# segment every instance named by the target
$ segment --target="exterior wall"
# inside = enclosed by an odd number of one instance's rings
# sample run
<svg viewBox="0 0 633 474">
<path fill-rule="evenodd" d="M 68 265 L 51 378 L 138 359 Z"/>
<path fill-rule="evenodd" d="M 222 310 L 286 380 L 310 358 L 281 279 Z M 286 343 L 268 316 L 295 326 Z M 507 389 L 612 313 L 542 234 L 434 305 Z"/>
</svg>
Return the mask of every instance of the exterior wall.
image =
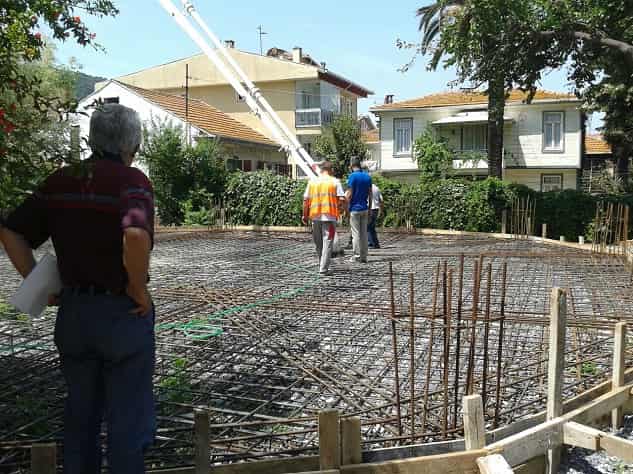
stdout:
<svg viewBox="0 0 633 474">
<path fill-rule="evenodd" d="M 508 169 L 504 171 L 504 179 L 513 182 L 527 186 L 536 191 L 541 191 L 541 176 L 544 174 L 558 174 L 563 176 L 563 189 L 577 189 L 577 176 L 578 170 L 572 169 L 555 169 L 546 168 L 542 169 Z"/>
<path fill-rule="evenodd" d="M 582 137 L 581 114 L 576 103 L 538 103 L 529 105 L 507 105 L 505 115 L 513 121 L 506 123 L 504 138 L 504 148 L 506 152 L 505 167 L 510 168 L 572 168 L 577 169 L 581 167 L 581 147 Z M 389 171 L 416 170 L 417 166 L 411 155 L 394 156 L 394 118 L 413 118 L 413 141 L 433 122 L 466 110 L 481 109 L 481 107 L 445 107 L 420 110 L 379 112 L 381 127 L 381 152 L 382 170 Z M 543 152 L 543 115 L 544 111 L 561 111 L 565 113 L 564 124 L 564 152 Z M 459 126 L 442 126 L 442 135 L 448 138 L 452 147 L 459 148 L 460 144 Z"/>
<path fill-rule="evenodd" d="M 224 142 L 222 145 L 226 153 L 232 157 L 244 161 L 251 161 L 251 169 L 255 172 L 258 168 L 258 162 L 262 162 L 266 164 L 266 169 L 271 169 L 269 165 L 278 164 L 286 164 L 288 161 L 285 154 L 279 151 L 252 146 L 244 144 Z"/>
<path fill-rule="evenodd" d="M 387 172 L 383 171 L 379 173 L 387 178 L 388 178 L 399 182 L 403 184 L 414 184 L 419 183 L 420 179 L 418 172 Z"/>
<path fill-rule="evenodd" d="M 380 164 L 381 156 L 380 150 L 381 151 L 379 142 L 366 143 L 368 151 L 367 155 L 367 159 L 377 163 L 377 169 L 380 170 L 381 162 Z"/>
<path fill-rule="evenodd" d="M 413 140 L 422 134 L 429 124 L 444 117 L 457 113 L 461 109 L 447 108 L 438 109 L 431 109 L 423 111 L 415 111 L 417 110 L 380 113 L 380 123 L 381 145 L 380 149 L 382 170 L 387 171 L 416 171 L 418 167 L 411 154 L 407 155 L 394 156 L 394 120 L 400 118 L 408 119 L 413 118 Z"/>
<path fill-rule="evenodd" d="M 256 130 L 269 138 L 273 139 L 272 135 L 259 118 L 253 114 L 246 103 L 239 101 L 233 88 L 229 85 L 217 85 L 219 86 L 190 87 L 189 94 L 192 99 L 199 99 L 229 115 L 233 118 Z M 292 80 L 282 82 L 272 82 L 258 83 L 257 86 L 261 88 L 263 94 L 282 120 L 291 130 L 295 130 L 295 84 Z M 186 92 L 183 87 L 173 89 L 165 89 L 161 91 L 170 94 L 182 95 Z"/>
<path fill-rule="evenodd" d="M 186 64 L 189 66 L 190 86 L 195 87 L 227 85 L 226 79 L 204 54 L 194 56 L 153 67 L 117 78 L 122 82 L 139 87 L 149 89 L 171 89 L 183 87 L 185 81 Z M 318 68 L 285 60 L 245 52 L 235 49 L 228 49 L 229 53 L 238 63 L 249 79 L 255 83 L 266 81 L 283 81 L 303 79 L 318 79 Z"/>
<path fill-rule="evenodd" d="M 535 168 L 542 167 L 581 168 L 582 142 L 582 136 L 581 113 L 576 103 L 553 104 L 511 105 L 506 108 L 506 115 L 514 120 L 513 124 L 504 132 L 504 142 L 506 167 L 520 167 Z M 564 152 L 543 152 L 543 115 L 544 111 L 559 112 L 564 112 Z"/>
</svg>

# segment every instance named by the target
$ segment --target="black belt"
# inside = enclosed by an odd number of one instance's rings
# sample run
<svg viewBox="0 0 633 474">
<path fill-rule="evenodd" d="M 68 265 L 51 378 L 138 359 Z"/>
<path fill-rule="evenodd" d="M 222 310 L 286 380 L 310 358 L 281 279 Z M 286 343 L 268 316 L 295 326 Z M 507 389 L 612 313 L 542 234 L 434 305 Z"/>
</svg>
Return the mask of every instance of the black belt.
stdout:
<svg viewBox="0 0 633 474">
<path fill-rule="evenodd" d="M 114 290 L 110 289 L 97 285 L 72 285 L 63 287 L 63 292 L 68 292 L 69 294 L 78 295 L 76 296 L 83 295 L 93 296 L 102 295 L 107 295 L 118 296 L 123 294 L 123 290 Z"/>
</svg>

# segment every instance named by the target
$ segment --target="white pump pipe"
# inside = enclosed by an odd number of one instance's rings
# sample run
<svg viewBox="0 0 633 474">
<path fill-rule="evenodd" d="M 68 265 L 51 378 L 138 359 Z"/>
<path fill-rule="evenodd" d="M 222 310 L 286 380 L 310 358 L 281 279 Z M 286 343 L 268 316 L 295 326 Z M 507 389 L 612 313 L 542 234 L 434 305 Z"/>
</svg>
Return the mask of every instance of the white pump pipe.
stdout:
<svg viewBox="0 0 633 474">
<path fill-rule="evenodd" d="M 210 47 L 203 37 L 189 22 L 185 15 L 176 8 L 170 0 L 158 0 L 161 5 L 176 22 L 201 49 L 226 79 L 240 96 L 244 97 L 246 103 L 256 116 L 259 117 L 285 151 L 291 155 L 295 162 L 308 177 L 316 176 L 317 172 L 313 169 L 314 161 L 298 141 L 294 135 L 281 120 L 257 88 L 230 55 L 225 47 L 206 25 L 190 2 L 181 0 L 188 14 L 192 16 L 209 37 L 216 47 L 217 51 Z M 218 50 L 233 69 L 233 71 L 226 65 L 218 55 Z"/>
<path fill-rule="evenodd" d="M 240 66 L 231 55 L 226 47 L 207 25 L 195 8 L 191 1 L 187 0 L 181 0 L 182 5 L 188 13 L 199 26 L 207 35 L 220 53 L 238 76 L 239 80 L 250 90 L 253 97 L 260 106 L 269 114 L 272 119 L 283 132 L 288 137 L 292 144 L 308 163 L 310 165 L 314 164 L 313 160 L 297 139 L 295 135 L 289 130 L 284 122 L 279 117 L 263 95 L 258 87 L 253 83 Z"/>
</svg>

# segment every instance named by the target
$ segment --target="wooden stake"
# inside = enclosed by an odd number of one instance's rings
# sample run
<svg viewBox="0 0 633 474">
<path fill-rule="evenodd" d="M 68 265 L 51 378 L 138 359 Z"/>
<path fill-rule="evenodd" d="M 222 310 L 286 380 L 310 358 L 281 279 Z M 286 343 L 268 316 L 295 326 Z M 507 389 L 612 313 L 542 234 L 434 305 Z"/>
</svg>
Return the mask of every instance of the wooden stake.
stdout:
<svg viewBox="0 0 633 474">
<path fill-rule="evenodd" d="M 550 302 L 550 333 L 548 377 L 547 420 L 551 420 L 563 414 L 562 393 L 564 369 L 565 341 L 567 304 L 566 301 L 566 292 L 559 288 L 553 288 L 551 293 Z M 561 453 L 561 446 L 556 446 L 548 451 L 548 474 L 556 474 L 559 468 Z"/>
<path fill-rule="evenodd" d="M 545 239 L 547 238 L 547 225 L 548 224 L 544 223 L 542 225 L 542 238 Z"/>
<path fill-rule="evenodd" d="M 465 447 L 466 450 L 482 449 L 485 445 L 485 433 L 484 416 L 482 399 L 480 395 L 469 395 L 464 397 L 463 402 L 464 431 Z"/>
<path fill-rule="evenodd" d="M 194 434 L 195 468 L 195 474 L 208 474 L 210 470 L 210 426 L 209 413 L 204 410 L 196 409 L 194 412 Z"/>
<path fill-rule="evenodd" d="M 56 443 L 47 443 L 45 444 L 33 444 L 31 448 L 31 470 L 32 474 L 56 474 Z"/>
<path fill-rule="evenodd" d="M 614 334 L 613 357 L 612 391 L 623 386 L 624 386 L 625 359 L 626 341 L 626 332 L 627 326 L 625 322 L 616 323 Z M 614 431 L 618 429 L 622 426 L 623 418 L 623 412 L 622 407 L 612 410 L 612 427 Z"/>
<path fill-rule="evenodd" d="M 341 465 L 358 464 L 362 463 L 361 430 L 361 422 L 360 417 L 342 418 L 340 422 L 341 438 Z"/>
<path fill-rule="evenodd" d="M 340 444 L 339 412 L 333 409 L 330 409 L 319 412 L 318 419 L 319 443 L 319 456 L 320 470 L 339 469 L 341 460 Z"/>
<path fill-rule="evenodd" d="M 506 234 L 507 232 L 507 210 L 505 209 L 502 210 L 501 225 L 501 232 L 502 234 Z"/>
</svg>

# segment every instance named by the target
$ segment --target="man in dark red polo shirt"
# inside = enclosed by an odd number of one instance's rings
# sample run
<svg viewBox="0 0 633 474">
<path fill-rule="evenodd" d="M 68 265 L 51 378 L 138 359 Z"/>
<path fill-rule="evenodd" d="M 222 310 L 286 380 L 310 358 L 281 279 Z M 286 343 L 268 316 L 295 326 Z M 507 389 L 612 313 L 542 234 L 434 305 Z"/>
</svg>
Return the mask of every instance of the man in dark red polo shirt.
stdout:
<svg viewBox="0 0 633 474">
<path fill-rule="evenodd" d="M 155 419 L 152 381 L 155 355 L 153 306 L 147 289 L 149 258 L 153 240 L 153 191 L 150 182 L 140 170 L 130 167 L 142 140 L 141 123 L 135 111 L 117 104 L 105 104 L 93 113 L 90 124 L 90 144 L 94 155 L 82 163 L 66 167 L 52 174 L 34 194 L 9 216 L 4 227 L 0 226 L 0 239 L 17 271 L 25 278 L 36 265 L 32 251 L 51 238 L 57 256 L 59 270 L 64 287 L 60 296 L 51 295 L 51 300 L 58 300 L 59 308 L 55 330 L 55 339 L 68 389 L 65 413 L 64 442 L 64 474 L 98 474 L 101 466 L 100 428 L 103 416 L 107 420 L 109 468 L 115 474 L 135 474 L 144 472 L 144 451 L 154 441 Z"/>
</svg>

